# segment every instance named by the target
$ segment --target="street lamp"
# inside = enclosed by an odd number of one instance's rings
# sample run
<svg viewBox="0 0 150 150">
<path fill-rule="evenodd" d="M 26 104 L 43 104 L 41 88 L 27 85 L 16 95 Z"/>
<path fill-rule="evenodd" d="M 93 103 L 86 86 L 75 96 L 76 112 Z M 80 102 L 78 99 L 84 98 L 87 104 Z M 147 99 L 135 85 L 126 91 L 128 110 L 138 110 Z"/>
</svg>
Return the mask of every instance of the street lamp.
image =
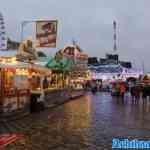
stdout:
<svg viewBox="0 0 150 150">
<path fill-rule="evenodd" d="M 27 24 L 36 22 L 34 21 L 22 21 L 21 24 L 21 41 L 22 43 L 24 36 L 23 38 L 24 34 L 23 36 L 24 32 L 24 28 Z"/>
</svg>

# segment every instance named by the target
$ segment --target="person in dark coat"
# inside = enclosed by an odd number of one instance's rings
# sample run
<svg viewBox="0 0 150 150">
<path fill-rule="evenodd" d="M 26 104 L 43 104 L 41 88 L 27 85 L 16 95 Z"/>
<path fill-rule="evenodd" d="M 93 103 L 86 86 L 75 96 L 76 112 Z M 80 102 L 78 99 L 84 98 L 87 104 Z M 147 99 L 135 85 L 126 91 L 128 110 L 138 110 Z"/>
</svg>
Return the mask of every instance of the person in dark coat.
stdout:
<svg viewBox="0 0 150 150">
<path fill-rule="evenodd" d="M 136 103 L 135 102 L 135 86 L 132 86 L 130 89 L 131 96 L 132 104 Z"/>
<path fill-rule="evenodd" d="M 48 81 L 46 77 L 45 77 L 43 81 L 43 89 L 47 89 L 48 87 Z"/>
<path fill-rule="evenodd" d="M 145 85 L 142 90 L 142 93 L 143 103 L 146 102 L 148 95 L 150 99 L 150 85 Z"/>
</svg>

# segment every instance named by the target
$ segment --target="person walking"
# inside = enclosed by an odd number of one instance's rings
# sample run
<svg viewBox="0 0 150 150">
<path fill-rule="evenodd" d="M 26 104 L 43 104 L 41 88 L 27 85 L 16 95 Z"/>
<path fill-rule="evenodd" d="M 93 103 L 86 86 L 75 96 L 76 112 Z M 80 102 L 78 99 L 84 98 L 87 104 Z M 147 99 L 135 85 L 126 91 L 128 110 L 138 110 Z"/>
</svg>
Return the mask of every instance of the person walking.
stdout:
<svg viewBox="0 0 150 150">
<path fill-rule="evenodd" d="M 124 103 L 124 95 L 126 91 L 126 88 L 124 83 L 121 83 L 120 88 L 120 94 L 122 102 L 123 105 Z"/>
<path fill-rule="evenodd" d="M 120 85 L 121 84 L 117 83 L 115 85 L 115 94 L 117 99 L 117 103 L 119 103 L 120 91 Z"/>
<path fill-rule="evenodd" d="M 139 102 L 142 89 L 141 88 L 138 84 L 135 88 L 135 104 L 138 104 Z"/>
</svg>

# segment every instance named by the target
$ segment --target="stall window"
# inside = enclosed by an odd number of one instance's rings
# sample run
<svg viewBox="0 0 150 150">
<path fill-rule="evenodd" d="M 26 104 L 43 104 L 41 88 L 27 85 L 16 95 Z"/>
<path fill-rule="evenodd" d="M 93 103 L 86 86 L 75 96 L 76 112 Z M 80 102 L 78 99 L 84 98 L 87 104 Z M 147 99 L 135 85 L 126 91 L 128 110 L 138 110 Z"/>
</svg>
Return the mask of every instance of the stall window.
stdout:
<svg viewBox="0 0 150 150">
<path fill-rule="evenodd" d="M 6 71 L 5 69 L 4 82 L 4 89 L 7 90 L 14 88 L 14 75 L 16 73 L 12 70 L 7 69 Z"/>
</svg>

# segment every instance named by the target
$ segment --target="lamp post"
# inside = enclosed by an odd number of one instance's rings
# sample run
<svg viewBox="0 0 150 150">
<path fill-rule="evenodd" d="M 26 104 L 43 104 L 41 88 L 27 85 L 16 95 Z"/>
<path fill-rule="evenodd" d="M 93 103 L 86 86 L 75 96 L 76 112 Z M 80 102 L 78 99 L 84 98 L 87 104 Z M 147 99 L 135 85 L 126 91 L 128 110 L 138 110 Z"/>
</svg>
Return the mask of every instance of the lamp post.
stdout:
<svg viewBox="0 0 150 150">
<path fill-rule="evenodd" d="M 35 21 L 31 21 L 33 20 L 29 21 L 22 21 L 21 24 L 21 43 L 23 41 L 24 37 L 24 28 L 27 24 L 37 22 Z"/>
</svg>

